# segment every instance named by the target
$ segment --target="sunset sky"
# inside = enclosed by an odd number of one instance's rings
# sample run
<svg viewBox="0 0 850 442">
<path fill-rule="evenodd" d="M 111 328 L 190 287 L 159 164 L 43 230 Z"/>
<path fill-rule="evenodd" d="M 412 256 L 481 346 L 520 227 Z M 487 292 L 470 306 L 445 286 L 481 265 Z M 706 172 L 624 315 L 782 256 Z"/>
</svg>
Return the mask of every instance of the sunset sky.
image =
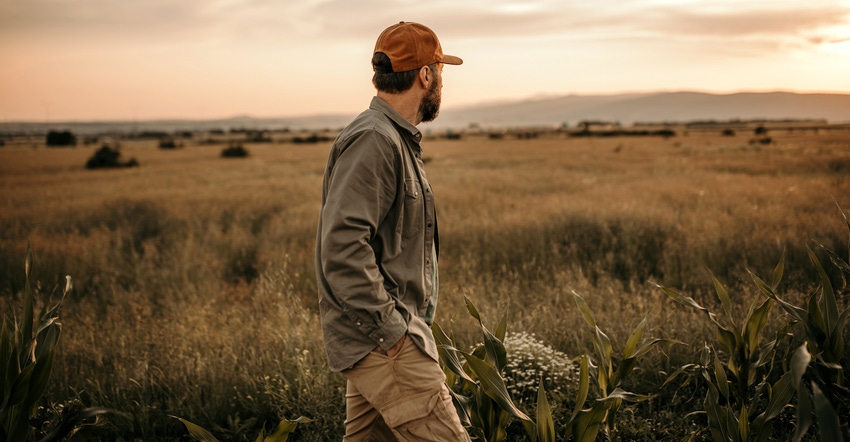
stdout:
<svg viewBox="0 0 850 442">
<path fill-rule="evenodd" d="M 456 107 L 487 102 L 556 95 L 688 90 L 724 93 L 771 90 L 850 93 L 850 0 L 608 0 L 599 2 L 552 0 L 431 0 L 0 0 L 0 121 L 139 120 L 166 118 L 208 119 L 244 115 L 268 117 L 355 113 L 367 106 L 372 95 L 370 59 L 376 37 L 386 27 L 401 20 L 422 22 L 438 32 L 445 52 L 464 58 L 463 66 L 447 66 L 444 72 L 443 107 Z"/>
</svg>

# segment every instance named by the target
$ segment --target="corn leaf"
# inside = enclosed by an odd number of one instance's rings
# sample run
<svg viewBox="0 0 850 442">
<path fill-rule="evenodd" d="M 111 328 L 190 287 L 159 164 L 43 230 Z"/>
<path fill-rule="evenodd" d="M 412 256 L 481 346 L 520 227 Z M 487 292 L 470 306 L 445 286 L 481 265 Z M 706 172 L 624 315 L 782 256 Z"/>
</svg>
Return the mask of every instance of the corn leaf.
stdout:
<svg viewBox="0 0 850 442">
<path fill-rule="evenodd" d="M 571 417 L 570 422 L 574 421 L 586 402 L 589 391 L 589 380 L 588 357 L 586 354 L 582 354 L 580 362 L 579 377 L 579 388 L 576 399 L 574 408 Z"/>
<path fill-rule="evenodd" d="M 599 402 L 612 403 L 618 400 L 622 400 L 624 401 L 633 403 L 648 400 L 654 397 L 654 395 L 646 395 L 634 393 L 623 390 L 620 388 L 615 388 L 613 392 L 606 397 L 595 399 Z"/>
<path fill-rule="evenodd" d="M 473 316 L 481 325 L 481 318 L 479 313 L 474 305 L 470 299 L 464 295 L 464 301 L 467 309 L 471 316 Z"/>
<path fill-rule="evenodd" d="M 792 440 L 794 442 L 800 442 L 811 426 L 813 421 L 812 404 L 811 405 L 812 399 L 806 386 L 797 384 L 798 401 L 796 411 L 797 424 L 795 430 Z"/>
<path fill-rule="evenodd" d="M 737 427 L 738 433 L 736 433 L 742 437 L 739 438 L 743 441 L 747 441 L 750 434 L 748 412 L 748 408 L 746 404 L 742 404 L 740 413 L 737 420 Z"/>
<path fill-rule="evenodd" d="M 771 392 L 769 401 L 766 409 L 763 413 L 766 417 L 765 422 L 769 421 L 777 417 L 790 402 L 795 391 L 794 384 L 794 372 L 788 371 L 774 384 Z"/>
<path fill-rule="evenodd" d="M 536 416 L 537 420 L 537 442 L 555 442 L 555 436 L 554 423 L 549 403 L 546 394 L 542 374 L 539 381 Z"/>
<path fill-rule="evenodd" d="M 187 429 L 189 433 L 190 437 L 197 441 L 206 442 L 219 442 L 209 431 L 185 419 L 174 416 L 171 416 L 181 421 Z"/>
<path fill-rule="evenodd" d="M 715 352 L 714 359 L 714 376 L 717 387 L 719 391 L 723 396 L 725 398 L 729 399 L 730 397 L 729 388 L 727 378 L 724 367 Z"/>
<path fill-rule="evenodd" d="M 505 347 L 502 341 L 495 336 L 485 327 L 481 325 L 482 332 L 484 336 L 484 341 L 486 352 L 486 360 L 490 360 L 500 374 L 507 364 L 507 355 Z"/>
<path fill-rule="evenodd" d="M 32 374 L 35 368 L 35 364 L 31 364 L 22 369 L 20 373 L 15 378 L 11 385 L 8 395 L 4 401 L 2 408 L 15 406 L 23 402 L 27 395 Z"/>
<path fill-rule="evenodd" d="M 823 295 L 821 301 L 822 310 L 825 316 L 825 320 L 826 328 L 824 329 L 828 334 L 832 334 L 834 328 L 838 321 L 838 313 L 836 300 L 831 281 L 816 255 L 809 247 L 808 249 L 810 259 L 816 267 L 821 277 Z"/>
<path fill-rule="evenodd" d="M 596 402 L 590 410 L 582 410 L 577 419 L 572 423 L 573 433 L 573 437 L 576 442 L 595 442 L 598 432 L 600 424 L 604 421 L 610 405 L 600 402 Z"/>
<path fill-rule="evenodd" d="M 795 351 L 791 358 L 790 370 L 793 375 L 792 379 L 794 388 L 799 390 L 799 384 L 811 360 L 811 355 L 808 351 L 807 346 L 805 343 L 798 347 Z"/>
<path fill-rule="evenodd" d="M 503 379 L 493 366 L 478 358 L 471 354 L 460 352 L 465 358 L 468 364 L 475 373 L 480 381 L 480 385 L 486 395 L 492 399 L 505 411 L 509 413 L 513 416 L 522 420 L 531 420 L 528 416 L 517 408 L 510 397 Z"/>
<path fill-rule="evenodd" d="M 458 350 L 454 348 L 452 340 L 448 337 L 438 323 L 434 322 L 431 327 L 434 335 L 440 357 L 448 370 L 466 381 L 473 383 L 474 382 L 463 369 L 463 367 L 457 355 Z"/>
<path fill-rule="evenodd" d="M 731 323 L 734 323 L 734 318 L 732 315 L 731 304 L 728 293 L 726 289 L 718 279 L 712 274 L 712 279 L 715 287 L 715 291 L 717 295 L 719 300 L 721 301 L 721 305 L 728 318 Z"/>
<path fill-rule="evenodd" d="M 506 336 L 508 315 L 506 311 L 500 321 L 498 325 L 494 334 L 499 341 L 504 342 Z"/>
<path fill-rule="evenodd" d="M 30 380 L 27 395 L 24 404 L 36 404 L 46 389 L 53 366 L 55 352 L 52 347 L 45 355 L 37 360 L 33 365 L 34 366 Z"/>
<path fill-rule="evenodd" d="M 297 427 L 298 423 L 307 423 L 312 422 L 312 420 L 303 416 L 299 416 L 296 420 L 289 420 L 285 419 L 280 422 L 275 432 L 272 434 L 264 438 L 263 442 L 286 442 L 289 436 Z"/>
<path fill-rule="evenodd" d="M 758 346 L 760 339 L 760 333 L 768 322 L 769 314 L 772 304 L 772 300 L 768 298 L 757 308 L 750 313 L 744 326 L 744 334 L 743 338 L 746 340 L 748 347 L 751 351 L 755 350 Z"/>
<path fill-rule="evenodd" d="M 818 427 L 820 431 L 820 439 L 826 441 L 839 441 L 843 440 L 839 420 L 835 410 L 830 403 L 828 399 L 822 392 L 815 382 L 811 383 L 815 413 L 818 423 Z"/>
<path fill-rule="evenodd" d="M 592 328 L 596 327 L 596 322 L 595 317 L 592 311 L 589 306 L 583 298 L 574 291 L 572 291 L 573 296 L 579 310 L 582 316 L 588 325 Z"/>
<path fill-rule="evenodd" d="M 645 317 L 634 330 L 628 339 L 623 349 L 622 355 L 624 359 L 634 356 L 637 346 L 641 341 L 646 328 L 647 321 Z"/>
<path fill-rule="evenodd" d="M 777 290 L 782 278 L 784 271 L 785 253 L 784 249 L 780 259 L 780 260 L 774 270 L 772 283 L 771 286 L 772 290 Z"/>
</svg>

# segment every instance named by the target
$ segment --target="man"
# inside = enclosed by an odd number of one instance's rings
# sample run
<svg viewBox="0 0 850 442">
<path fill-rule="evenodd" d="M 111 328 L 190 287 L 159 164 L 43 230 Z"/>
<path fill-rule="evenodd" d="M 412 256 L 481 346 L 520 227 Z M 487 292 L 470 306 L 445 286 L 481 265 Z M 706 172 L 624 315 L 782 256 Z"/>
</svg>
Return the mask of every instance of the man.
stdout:
<svg viewBox="0 0 850 442">
<path fill-rule="evenodd" d="M 430 326 L 437 300 L 437 259 L 439 244 L 434 198 L 423 168 L 420 143 L 422 135 L 415 125 L 436 118 L 441 100 L 441 72 L 444 64 L 460 65 L 463 60 L 443 53 L 435 32 L 419 23 L 401 22 L 386 29 L 378 38 L 373 55 L 373 84 L 378 90 L 369 107 L 342 131 L 333 144 L 324 176 L 322 206 L 317 235 L 316 264 L 319 305 L 329 369 L 343 373 L 347 379 L 345 434 L 344 441 L 470 441 L 452 404 Z"/>
</svg>

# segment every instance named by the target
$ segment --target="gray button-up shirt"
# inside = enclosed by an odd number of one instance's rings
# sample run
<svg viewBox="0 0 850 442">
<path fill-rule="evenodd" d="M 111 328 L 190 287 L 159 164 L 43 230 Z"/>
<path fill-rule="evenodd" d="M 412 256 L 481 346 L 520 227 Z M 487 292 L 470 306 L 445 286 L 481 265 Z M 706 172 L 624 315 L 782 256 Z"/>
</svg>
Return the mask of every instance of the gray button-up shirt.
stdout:
<svg viewBox="0 0 850 442">
<path fill-rule="evenodd" d="M 340 371 L 352 366 L 377 347 L 388 349 L 407 333 L 416 344 L 434 360 L 438 360 L 437 348 L 425 315 L 431 316 L 436 298 L 438 236 L 433 193 L 425 174 L 421 157 L 421 132 L 382 99 L 374 97 L 369 108 L 353 120 L 338 136 L 330 152 L 323 182 L 322 208 L 318 225 L 316 252 L 316 268 L 320 313 L 325 346 L 331 371 Z"/>
</svg>

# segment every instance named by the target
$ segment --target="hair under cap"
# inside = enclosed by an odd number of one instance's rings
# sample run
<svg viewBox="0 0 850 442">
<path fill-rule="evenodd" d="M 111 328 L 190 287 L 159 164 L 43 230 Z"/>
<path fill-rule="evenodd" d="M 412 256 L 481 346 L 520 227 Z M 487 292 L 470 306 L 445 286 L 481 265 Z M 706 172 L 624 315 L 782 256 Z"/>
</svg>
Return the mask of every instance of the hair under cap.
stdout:
<svg viewBox="0 0 850 442">
<path fill-rule="evenodd" d="M 429 28 L 419 23 L 403 21 L 384 30 L 378 38 L 375 46 L 374 53 L 382 52 L 389 57 L 393 72 L 403 72 L 412 70 L 438 62 L 446 64 L 459 65 L 463 63 L 461 58 L 443 53 L 440 43 L 435 33 Z"/>
</svg>

